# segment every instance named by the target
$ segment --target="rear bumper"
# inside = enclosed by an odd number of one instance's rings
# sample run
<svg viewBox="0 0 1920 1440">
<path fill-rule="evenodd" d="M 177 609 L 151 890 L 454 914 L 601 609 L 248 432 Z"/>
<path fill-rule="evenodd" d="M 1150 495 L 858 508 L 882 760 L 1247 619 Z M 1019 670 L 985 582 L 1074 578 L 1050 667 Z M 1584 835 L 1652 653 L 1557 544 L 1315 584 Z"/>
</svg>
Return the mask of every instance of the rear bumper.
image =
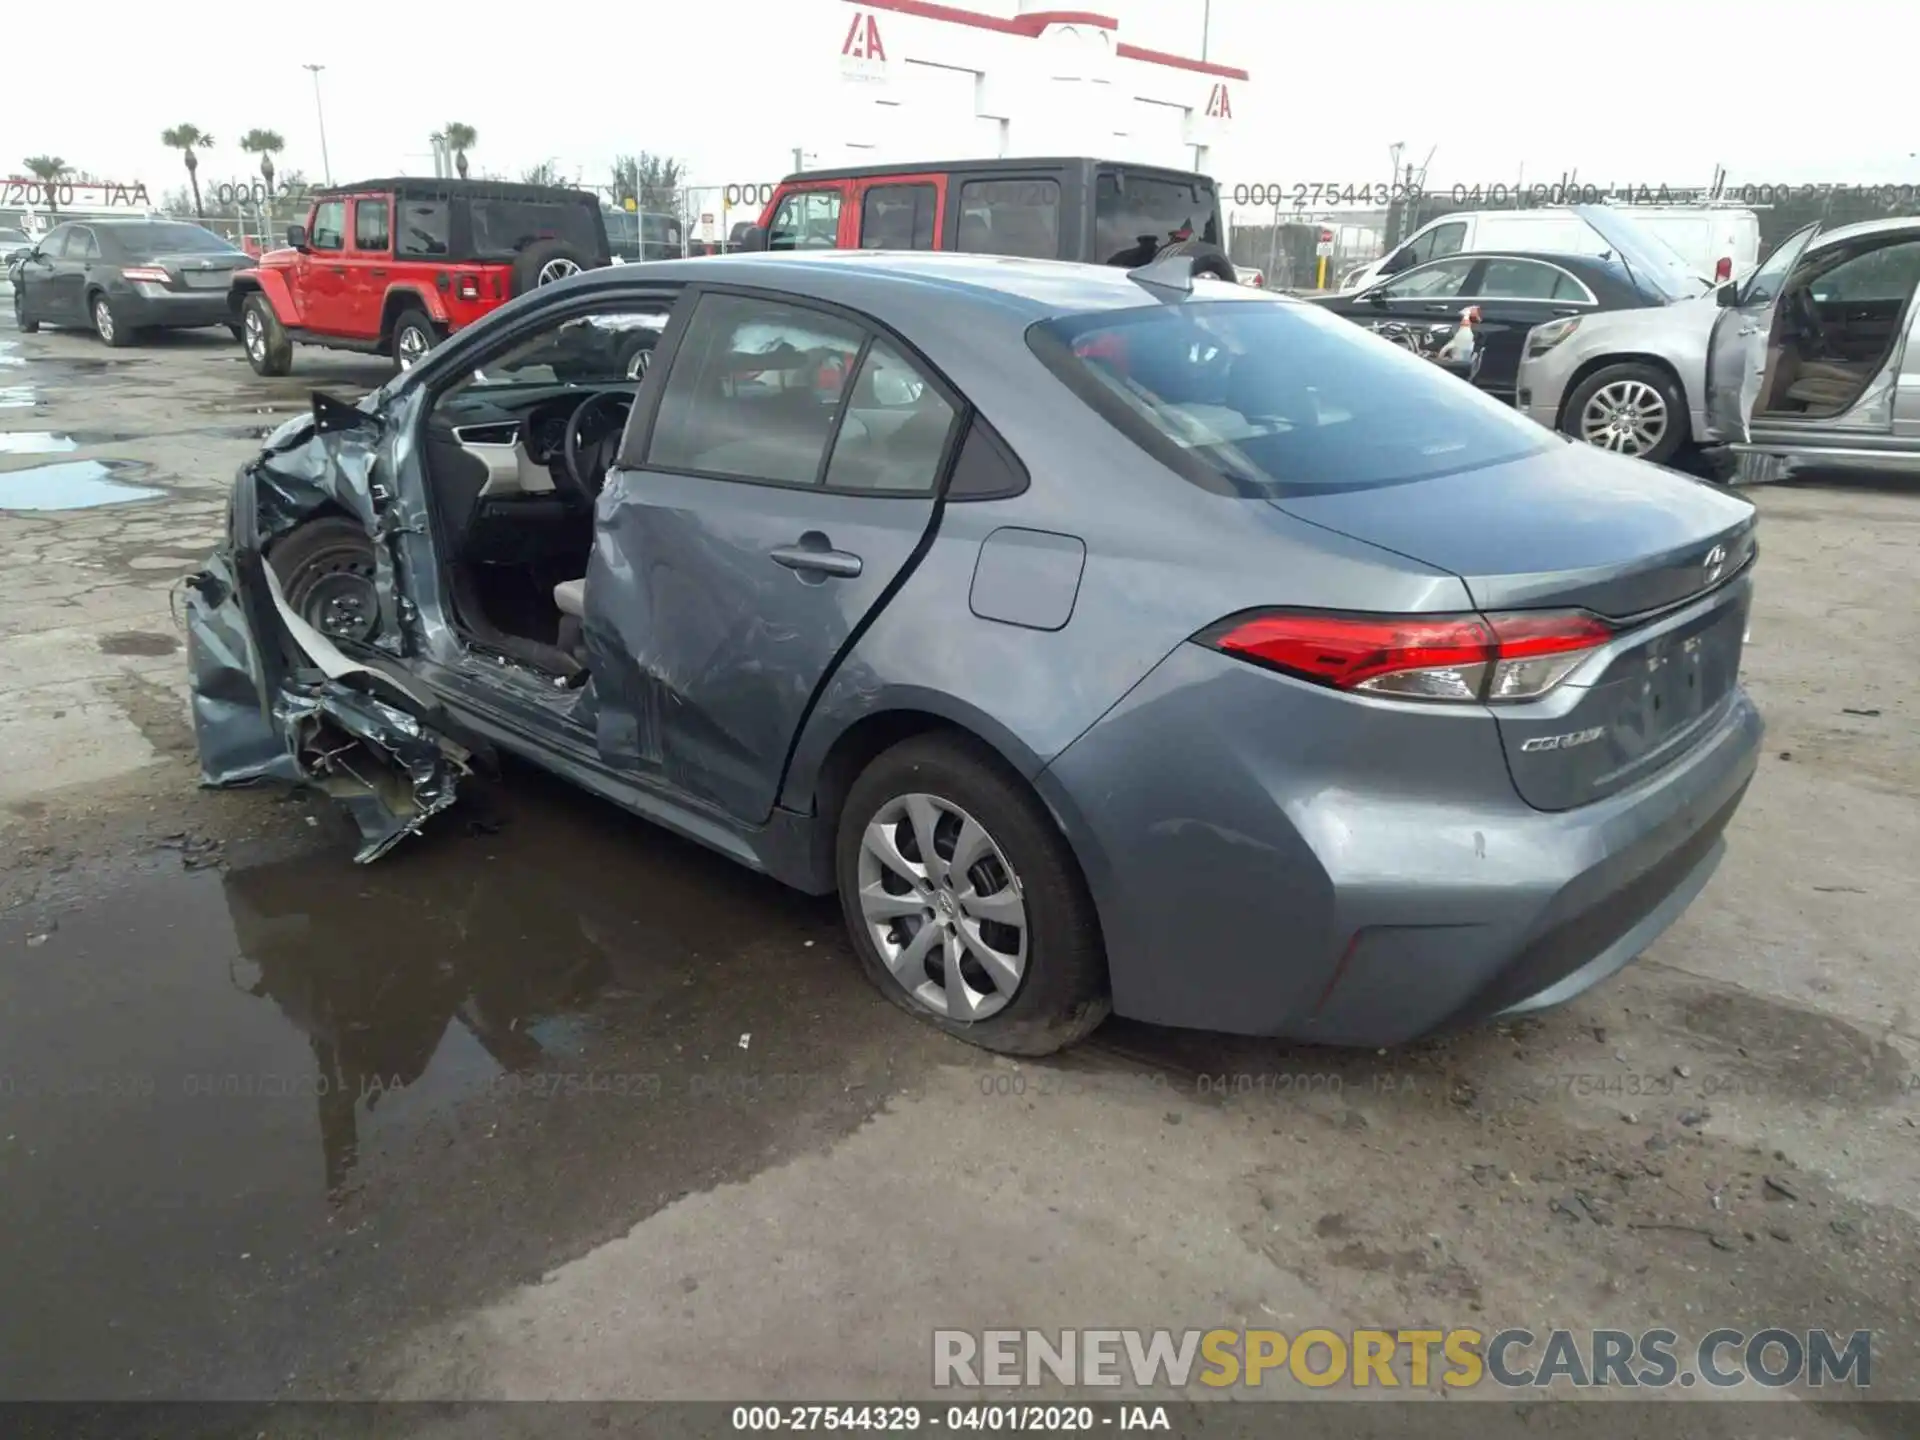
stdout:
<svg viewBox="0 0 1920 1440">
<path fill-rule="evenodd" d="M 1101 915 L 1117 1013 L 1148 1022 L 1342 1044 L 1387 1045 L 1495 1015 L 1564 1002 L 1626 965 L 1670 925 L 1707 883 L 1723 851 L 1722 835 L 1756 768 L 1763 722 L 1743 691 L 1735 691 L 1694 749 L 1631 790 L 1565 813 L 1531 809 L 1515 793 L 1493 719 L 1483 710 L 1444 713 L 1341 696 L 1187 645 L 1043 772 L 1041 786 L 1079 854 Z"/>
<path fill-rule="evenodd" d="M 225 288 L 216 291 L 172 293 L 153 285 L 136 285 L 125 292 L 112 295 L 114 305 L 123 312 L 123 322 L 141 328 L 189 328 L 231 324 L 238 318 L 229 304 L 229 293 Z"/>
</svg>

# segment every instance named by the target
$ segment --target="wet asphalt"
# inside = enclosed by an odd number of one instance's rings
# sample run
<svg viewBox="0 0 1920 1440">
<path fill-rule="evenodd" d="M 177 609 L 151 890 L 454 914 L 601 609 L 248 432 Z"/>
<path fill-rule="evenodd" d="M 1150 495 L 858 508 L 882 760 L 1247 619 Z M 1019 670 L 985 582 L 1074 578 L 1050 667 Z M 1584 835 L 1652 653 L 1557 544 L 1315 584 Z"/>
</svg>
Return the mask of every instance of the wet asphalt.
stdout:
<svg viewBox="0 0 1920 1440">
<path fill-rule="evenodd" d="M 468 798 L 449 827 L 364 870 L 347 862 L 347 833 L 323 803 L 284 802 L 300 836 L 235 848 L 193 833 L 164 834 L 146 857 L 76 877 L 77 903 L 28 906 L 0 921 L 0 1178 L 0 1395 L 211 1398 L 347 1388 L 380 1337 L 539 1274 L 688 1192 L 742 1177 L 856 1126 L 910 1077 L 917 1057 L 955 1058 L 860 983 L 841 942 L 836 906 L 797 895 L 530 772 L 515 770 L 507 786 Z"/>
</svg>

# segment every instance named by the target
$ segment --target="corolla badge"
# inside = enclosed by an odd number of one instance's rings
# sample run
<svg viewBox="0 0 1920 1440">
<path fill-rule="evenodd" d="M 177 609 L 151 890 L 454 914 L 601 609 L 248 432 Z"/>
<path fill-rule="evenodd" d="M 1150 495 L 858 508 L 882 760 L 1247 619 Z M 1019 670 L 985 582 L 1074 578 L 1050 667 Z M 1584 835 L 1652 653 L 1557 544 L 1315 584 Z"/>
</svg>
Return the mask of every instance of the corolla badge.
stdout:
<svg viewBox="0 0 1920 1440">
<path fill-rule="evenodd" d="M 1723 545 L 1716 544 L 1707 553 L 1702 562 L 1707 583 L 1711 583 L 1718 579 L 1727 561 L 1727 551 Z"/>
<path fill-rule="evenodd" d="M 1565 734 L 1538 737 L 1525 741 L 1520 748 L 1523 753 L 1536 753 L 1544 751 L 1563 750 L 1590 743 L 1599 739 L 1606 733 L 1604 727 L 1593 727 L 1588 729 Z"/>
</svg>

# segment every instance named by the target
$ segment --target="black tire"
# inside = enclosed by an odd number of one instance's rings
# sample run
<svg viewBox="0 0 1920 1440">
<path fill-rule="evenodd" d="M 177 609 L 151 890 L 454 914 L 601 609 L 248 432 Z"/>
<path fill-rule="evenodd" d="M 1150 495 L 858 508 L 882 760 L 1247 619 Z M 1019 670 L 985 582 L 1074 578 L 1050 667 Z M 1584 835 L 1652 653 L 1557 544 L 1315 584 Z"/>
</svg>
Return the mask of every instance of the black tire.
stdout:
<svg viewBox="0 0 1920 1440">
<path fill-rule="evenodd" d="M 1197 276 L 1210 276 L 1231 283 L 1237 283 L 1237 274 L 1227 254 L 1217 246 L 1191 239 L 1172 243 L 1161 249 L 1155 257 L 1155 261 L 1181 256 L 1195 256 L 1193 272 Z"/>
<path fill-rule="evenodd" d="M 1611 386 L 1644 385 L 1657 391 L 1665 408 L 1666 423 L 1655 443 L 1643 450 L 1600 446 L 1657 464 L 1667 463 L 1690 438 L 1690 416 L 1684 394 L 1674 376 L 1657 366 L 1633 361 L 1604 365 L 1580 383 L 1568 397 L 1561 410 L 1559 429 L 1576 440 L 1586 440 L 1581 419 L 1590 402 L 1603 390 Z"/>
<path fill-rule="evenodd" d="M 512 267 L 511 280 L 512 295 L 517 297 L 557 278 L 567 278 L 563 275 L 550 276 L 545 282 L 541 278 L 550 268 L 563 269 L 557 262 L 569 262 L 575 271 L 593 268 L 597 262 L 580 250 L 560 240 L 541 240 L 528 245 L 517 254 Z"/>
<path fill-rule="evenodd" d="M 403 371 L 423 358 L 439 340 L 439 332 L 424 310 L 416 306 L 409 306 L 395 315 L 389 346 L 396 371 Z"/>
<path fill-rule="evenodd" d="M 226 326 L 234 340 L 244 343 L 244 330 L 241 322 L 232 322 Z"/>
<path fill-rule="evenodd" d="M 92 326 L 98 338 L 105 344 L 113 348 L 124 348 L 136 343 L 137 330 L 125 322 L 123 313 L 110 296 L 100 292 L 96 292 L 89 296 L 88 311 Z"/>
<path fill-rule="evenodd" d="M 1047 1055 L 1083 1039 L 1103 1021 L 1111 1009 L 1103 944 L 1096 912 L 1074 856 L 1043 806 L 1022 780 L 979 742 L 951 734 L 910 738 L 880 755 L 855 779 L 842 808 L 836 834 L 836 881 L 851 942 L 866 976 L 900 1008 L 966 1042 L 1000 1053 L 1028 1056 Z M 1004 1008 L 979 1021 L 952 1020 L 920 1003 L 888 969 L 868 929 L 859 899 L 859 862 L 865 831 L 889 802 L 914 793 L 928 794 L 963 810 L 988 832 L 1019 879 L 1027 926 L 1025 971 Z"/>
<path fill-rule="evenodd" d="M 38 333 L 40 326 L 39 322 L 28 320 L 25 314 L 24 288 L 16 287 L 13 294 L 13 310 L 16 327 L 21 333 L 28 334 Z"/>
<path fill-rule="evenodd" d="M 248 293 L 242 307 L 241 339 L 250 367 L 260 376 L 275 377 L 287 375 L 291 369 L 292 343 L 273 308 L 262 292 Z M 259 337 L 257 344 L 249 338 L 249 332 L 257 326 Z"/>
<path fill-rule="evenodd" d="M 289 606 L 312 626 L 335 639 L 370 640 L 379 630 L 379 616 L 375 583 L 376 566 L 372 539 L 358 522 L 341 516 L 326 516 L 305 522 L 277 542 L 267 557 Z M 349 615 L 358 613 L 365 622 L 343 630 L 340 623 Z"/>
</svg>

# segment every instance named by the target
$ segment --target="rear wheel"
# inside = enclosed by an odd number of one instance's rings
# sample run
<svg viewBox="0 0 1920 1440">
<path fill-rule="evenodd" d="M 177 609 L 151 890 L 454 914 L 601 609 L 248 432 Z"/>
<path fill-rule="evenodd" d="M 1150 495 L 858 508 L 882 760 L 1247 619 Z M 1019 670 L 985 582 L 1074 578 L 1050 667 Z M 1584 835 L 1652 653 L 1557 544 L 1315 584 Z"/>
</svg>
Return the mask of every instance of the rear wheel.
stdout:
<svg viewBox="0 0 1920 1440">
<path fill-rule="evenodd" d="M 1674 378 L 1655 366 L 1639 363 L 1622 363 L 1602 367 L 1577 386 L 1563 408 L 1561 427 L 1564 433 L 1592 445 L 1656 463 L 1666 463 L 1689 437 L 1690 425 L 1685 397 Z"/>
<path fill-rule="evenodd" d="M 423 310 L 409 307 L 396 317 L 392 334 L 392 353 L 396 369 L 402 371 L 408 370 L 426 356 L 438 338 L 431 321 Z"/>
<path fill-rule="evenodd" d="M 308 521 L 281 539 L 267 557 L 289 606 L 304 620 L 332 640 L 369 641 L 378 630 L 379 610 L 372 540 L 358 522 L 337 515 Z"/>
<path fill-rule="evenodd" d="M 257 374 L 270 377 L 285 376 L 291 369 L 292 345 L 269 302 L 263 294 L 256 292 L 248 295 L 243 305 L 239 334 L 250 365 Z"/>
<path fill-rule="evenodd" d="M 92 297 L 90 308 L 93 327 L 103 343 L 115 348 L 122 348 L 134 343 L 136 333 L 133 327 L 125 322 L 119 310 L 110 297 L 102 293 Z"/>
<path fill-rule="evenodd" d="M 26 316 L 24 289 L 16 286 L 13 293 L 13 310 L 16 327 L 21 333 L 30 334 L 37 333 L 40 327 L 39 322 L 29 320 Z"/>
<path fill-rule="evenodd" d="M 844 915 L 861 967 L 894 1004 L 964 1040 L 1001 1053 L 1042 1056 L 1072 1044 L 1095 1029 L 1110 1010 L 1103 946 L 1092 902 L 1067 843 L 1029 788 L 979 743 L 945 735 L 912 738 L 877 757 L 853 784 L 840 815 L 836 840 L 836 877 Z"/>
</svg>

